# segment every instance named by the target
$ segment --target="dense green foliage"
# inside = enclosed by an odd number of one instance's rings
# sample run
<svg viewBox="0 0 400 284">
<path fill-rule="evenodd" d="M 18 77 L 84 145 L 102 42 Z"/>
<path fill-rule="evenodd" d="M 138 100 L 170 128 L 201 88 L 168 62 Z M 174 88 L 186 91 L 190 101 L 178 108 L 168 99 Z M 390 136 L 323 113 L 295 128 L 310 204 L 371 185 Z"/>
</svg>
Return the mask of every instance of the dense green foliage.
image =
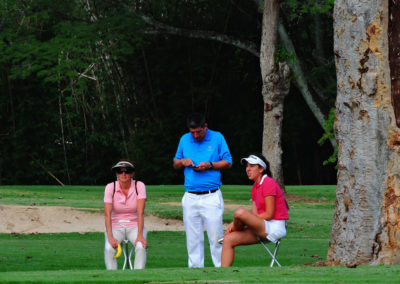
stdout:
<svg viewBox="0 0 400 284">
<path fill-rule="evenodd" d="M 334 138 L 334 128 L 335 114 L 335 110 L 336 109 L 332 108 L 329 113 L 329 117 L 328 118 L 325 122 L 323 126 L 323 127 L 325 131 L 324 135 L 318 140 L 318 144 L 322 145 L 327 142 L 329 138 Z M 336 163 L 337 159 L 338 150 L 336 146 L 332 154 L 323 164 L 325 165 L 329 163 Z"/>
<path fill-rule="evenodd" d="M 161 23 L 186 30 L 215 32 L 258 46 L 261 32 L 261 15 L 255 1 L 133 1 L 52 1 L 48 0 L 30 1 L 5 0 L 0 3 L 0 169 L 0 184 L 56 184 L 49 171 L 65 184 L 104 184 L 113 178 L 109 170 L 110 166 L 121 157 L 128 157 L 137 164 L 139 178 L 147 184 L 182 184 L 183 179 L 181 171 L 174 171 L 171 166 L 179 138 L 186 131 L 185 118 L 190 111 L 201 111 L 206 114 L 209 128 L 224 133 L 234 159 L 234 168 L 223 173 L 224 183 L 238 184 L 247 182 L 238 160 L 250 152 L 261 151 L 261 142 L 263 111 L 259 58 L 244 50 L 221 42 L 168 34 L 164 29 L 144 23 L 142 15 L 147 15 Z M 313 85 L 314 95 L 327 114 L 333 103 L 335 90 L 334 67 L 331 52 L 331 22 L 329 1 L 318 9 L 320 1 L 310 1 L 314 5 L 291 1 L 282 6 L 282 17 L 296 48 L 297 54 Z M 284 176 L 287 184 L 335 184 L 335 167 L 322 165 L 332 151 L 329 146 L 319 147 L 316 141 L 324 134 L 294 86 L 285 104 L 284 135 Z M 280 48 L 279 59 L 295 60 L 284 49 Z"/>
</svg>

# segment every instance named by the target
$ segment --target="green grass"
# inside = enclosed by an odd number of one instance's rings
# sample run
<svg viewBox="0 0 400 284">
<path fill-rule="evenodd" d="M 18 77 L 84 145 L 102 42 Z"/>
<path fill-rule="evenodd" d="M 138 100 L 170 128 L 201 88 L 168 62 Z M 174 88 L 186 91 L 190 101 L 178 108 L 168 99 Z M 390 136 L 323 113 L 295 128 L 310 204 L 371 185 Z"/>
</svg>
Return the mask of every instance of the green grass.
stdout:
<svg viewBox="0 0 400 284">
<path fill-rule="evenodd" d="M 298 201 L 303 201 L 308 202 L 306 201 L 328 202 L 334 202 L 335 200 L 335 193 L 336 185 L 313 185 L 311 186 L 288 186 L 287 185 L 286 190 L 288 194 L 298 195 L 303 198 L 298 199 L 300 200 Z"/>
<path fill-rule="evenodd" d="M 68 206 L 80 208 L 103 208 L 103 202 L 104 186 L 67 186 L 63 187 L 59 186 L 0 186 L 0 204 L 41 205 L 55 205 Z M 326 186 L 287 186 L 286 190 L 289 195 L 299 195 L 301 201 L 335 201 L 335 190 L 336 186 L 332 185 Z M 151 185 L 146 187 L 149 201 L 154 201 L 158 203 L 176 202 L 180 202 L 185 188 L 181 185 Z M 222 190 L 226 203 L 237 203 L 248 202 L 250 198 L 251 185 L 223 185 Z"/>
<path fill-rule="evenodd" d="M 2 246 L 2 253 L 0 257 L 0 272 L 11 271 L 17 271 L 77 269 L 104 269 L 103 255 L 104 233 L 90 233 L 84 234 L 74 233 L 62 234 L 38 234 L 34 235 L 0 234 L 0 242 Z M 159 232 L 155 231 L 148 234 L 148 255 L 147 268 L 162 268 L 187 267 L 187 257 L 184 232 Z M 279 261 L 283 266 L 300 265 L 306 263 L 311 263 L 326 257 L 327 239 L 312 239 L 288 238 L 282 241 L 279 253 Z M 263 266 L 268 263 L 269 258 L 261 245 L 237 247 L 234 265 L 238 267 Z M 205 251 L 205 266 L 212 268 L 212 264 L 208 247 Z"/>
<path fill-rule="evenodd" d="M 47 282 L 68 283 L 72 282 L 89 283 L 111 283 L 118 282 L 141 283 L 399 283 L 398 278 L 400 271 L 399 266 L 360 266 L 355 269 L 351 269 L 340 267 L 291 267 L 273 268 L 259 267 L 237 268 L 210 268 L 198 269 L 176 268 L 169 269 L 157 268 L 131 272 L 129 271 L 121 271 L 111 272 L 103 270 L 82 270 L 40 271 L 26 272 L 21 278 L 21 273 L 15 272 L 0 274 L 0 279 L 2 283 L 31 282 Z"/>
<path fill-rule="evenodd" d="M 63 187 L 59 186 L 0 186 L 0 204 L 32 205 L 35 206 L 68 206 L 76 208 L 80 208 L 96 210 L 103 210 L 103 204 L 104 186 L 67 186 Z M 183 185 L 159 185 L 157 186 L 147 186 L 147 194 L 148 200 L 146 204 L 146 214 L 152 214 L 160 217 L 182 219 L 182 210 L 180 204 L 184 191 Z M 295 204 L 289 200 L 290 205 L 295 207 L 300 206 L 305 202 L 315 202 L 314 207 L 318 205 L 327 205 L 332 208 L 335 197 L 335 186 L 288 186 L 286 190 L 288 194 L 297 196 Z M 233 185 L 224 185 L 222 188 L 225 204 L 241 204 L 251 206 L 250 195 L 251 186 Z M 232 214 L 235 209 L 226 209 L 224 215 L 224 220 L 229 223 L 232 219 Z M 332 204 L 325 204 L 330 201 Z"/>
<path fill-rule="evenodd" d="M 270 259 L 260 245 L 237 247 L 234 266 L 230 268 L 213 268 L 207 245 L 205 252 L 205 269 L 188 269 L 184 232 L 149 232 L 148 237 L 149 248 L 147 266 L 144 271 L 105 271 L 103 257 L 104 233 L 40 234 L 23 235 L 13 234 L 0 234 L 0 282 L 81 282 L 180 283 L 184 282 L 207 283 L 272 283 L 276 282 L 293 283 L 381 283 L 385 282 L 396 283 L 400 270 L 400 266 L 363 266 L 352 269 L 344 267 L 312 267 L 308 265 L 326 259 L 329 242 L 330 229 L 334 208 L 335 186 L 287 186 L 287 190 L 290 206 L 287 237 L 283 240 L 277 257 L 283 268 L 268 268 Z M 96 186 L 0 186 L 0 204 L 39 205 L 54 205 L 99 210 L 103 207 L 103 195 L 104 187 Z M 171 218 L 178 218 L 182 216 L 180 202 L 183 192 L 183 186 L 147 186 L 148 197 L 146 213 Z M 223 220 L 230 222 L 235 207 L 249 204 L 250 186 L 233 186 L 227 185 L 222 188 L 226 205 L 235 205 L 230 209 L 226 209 Z"/>
<path fill-rule="evenodd" d="M 68 206 L 78 208 L 90 208 L 99 209 L 103 208 L 103 203 L 104 187 L 96 186 L 67 186 L 63 187 L 59 186 L 0 186 L 0 204 L 8 204 L 42 206 Z"/>
</svg>

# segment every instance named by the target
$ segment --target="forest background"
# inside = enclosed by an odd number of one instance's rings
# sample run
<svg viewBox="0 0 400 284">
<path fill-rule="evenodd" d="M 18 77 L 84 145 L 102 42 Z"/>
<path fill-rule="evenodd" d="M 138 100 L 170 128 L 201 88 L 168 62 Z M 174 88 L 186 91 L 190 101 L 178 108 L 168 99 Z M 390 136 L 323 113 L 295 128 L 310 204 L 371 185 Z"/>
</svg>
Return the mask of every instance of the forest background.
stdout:
<svg viewBox="0 0 400 284">
<path fill-rule="evenodd" d="M 259 50 L 262 18 L 259 1 L 239 0 L 147 1 L 91 0 L 60 1 L 40 0 L 30 1 L 0 0 L 0 184 L 104 184 L 113 179 L 110 168 L 120 157 L 129 157 L 136 165 L 138 178 L 148 184 L 183 184 L 182 172 L 173 170 L 172 161 L 181 135 L 187 131 L 185 121 L 187 114 L 193 111 L 205 112 L 210 129 L 222 132 L 227 141 L 234 160 L 233 169 L 223 172 L 223 183 L 228 184 L 248 184 L 239 160 L 250 152 L 261 152 L 264 104 L 261 92 L 260 58 L 248 50 Z M 336 169 L 333 163 L 324 164 L 334 151 L 330 143 L 317 143 L 323 135 L 333 138 L 331 110 L 334 106 L 336 94 L 335 68 L 333 54 L 332 18 L 333 0 L 288 0 L 281 3 L 280 19 L 295 49 L 295 54 L 282 44 L 278 45 L 277 60 L 299 63 L 312 97 L 328 121 L 324 130 L 306 103 L 294 81 L 299 74 L 292 71 L 290 93 L 285 99 L 282 143 L 285 184 L 336 184 Z"/>
</svg>

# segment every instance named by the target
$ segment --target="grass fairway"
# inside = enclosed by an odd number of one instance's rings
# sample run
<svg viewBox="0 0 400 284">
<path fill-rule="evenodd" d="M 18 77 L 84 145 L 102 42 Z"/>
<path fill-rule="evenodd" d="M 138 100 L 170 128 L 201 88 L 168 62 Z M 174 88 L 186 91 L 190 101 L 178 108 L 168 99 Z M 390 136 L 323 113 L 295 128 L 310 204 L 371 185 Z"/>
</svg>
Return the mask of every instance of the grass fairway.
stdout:
<svg viewBox="0 0 400 284">
<path fill-rule="evenodd" d="M 106 283 L 119 282 L 142 283 L 275 283 L 400 283 L 400 266 L 362 266 L 352 269 L 344 267 L 313 267 L 308 265 L 321 260 L 325 260 L 329 242 L 330 228 L 334 208 L 335 186 L 287 186 L 290 207 L 287 237 L 283 240 L 277 257 L 283 267 L 268 268 L 270 259 L 260 245 L 237 247 L 234 268 L 213 268 L 207 246 L 206 250 L 205 269 L 188 269 L 185 242 L 185 234 L 181 232 L 149 232 L 148 239 L 149 245 L 147 267 L 142 271 L 105 271 L 103 257 L 104 233 L 36 234 L 27 235 L 17 234 L 0 234 L 0 283 L 33 282 L 101 282 Z M 1 186 L 0 191 L 0 204 L 39 205 L 61 205 L 92 210 L 101 210 L 103 205 L 102 199 L 104 187 L 94 186 L 72 186 L 68 187 L 44 186 Z M 148 186 L 148 199 L 146 212 L 166 218 L 181 218 L 182 214 L 179 203 L 183 192 L 183 186 Z M 232 214 L 236 206 L 249 206 L 249 194 L 250 186 L 226 186 L 222 187 L 226 206 L 224 218 L 226 222 L 232 221 Z"/>
<path fill-rule="evenodd" d="M 80 282 L 88 283 L 92 282 L 101 283 L 126 282 L 133 283 L 398 283 L 400 268 L 397 266 L 381 266 L 373 267 L 361 266 L 353 269 L 338 267 L 294 267 L 270 268 L 260 267 L 232 268 L 210 268 L 198 269 L 176 268 L 165 269 L 159 268 L 147 269 L 140 271 L 117 271 L 113 272 L 102 270 L 72 270 L 50 271 L 38 271 L 26 272 L 22 274 L 17 272 L 11 272 L 4 274 L 0 274 L 0 279 L 2 283 L 13 282 L 56 282 L 61 283 Z"/>
<path fill-rule="evenodd" d="M 76 233 L 68 234 L 58 234 L 19 235 L 11 234 L 0 234 L 0 241 L 2 245 L 2 253 L 0 257 L 1 265 L 0 272 L 17 271 L 77 269 L 104 269 L 103 254 L 104 234 L 96 233 L 80 234 Z M 181 232 L 149 232 L 148 237 L 149 242 L 147 268 L 166 268 L 187 267 L 187 260 L 185 241 L 185 234 Z M 326 253 L 327 241 L 319 239 L 302 240 L 293 238 L 282 241 L 278 259 L 283 266 L 290 266 L 313 262 L 324 259 Z M 235 262 L 235 267 L 268 266 L 269 258 L 261 245 L 238 247 Z M 213 267 L 208 248 L 205 251 L 205 263 L 206 267 Z M 122 256 L 119 260 L 121 267 Z"/>
</svg>

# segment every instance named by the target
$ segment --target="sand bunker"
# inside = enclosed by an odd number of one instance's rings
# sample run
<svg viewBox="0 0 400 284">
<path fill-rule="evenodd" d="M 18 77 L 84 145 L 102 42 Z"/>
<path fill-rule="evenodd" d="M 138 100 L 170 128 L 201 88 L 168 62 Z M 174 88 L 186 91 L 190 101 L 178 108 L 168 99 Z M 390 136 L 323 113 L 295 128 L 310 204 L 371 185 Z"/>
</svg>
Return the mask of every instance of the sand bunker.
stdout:
<svg viewBox="0 0 400 284">
<path fill-rule="evenodd" d="M 104 223 L 104 216 L 103 212 L 86 212 L 69 207 L 53 206 L 27 206 L 5 205 L 0 205 L 0 233 L 40 233 L 85 232 L 104 232 L 105 228 Z M 183 222 L 180 220 L 168 219 L 164 219 L 153 216 L 145 216 L 145 226 L 148 231 L 184 231 Z"/>
</svg>

